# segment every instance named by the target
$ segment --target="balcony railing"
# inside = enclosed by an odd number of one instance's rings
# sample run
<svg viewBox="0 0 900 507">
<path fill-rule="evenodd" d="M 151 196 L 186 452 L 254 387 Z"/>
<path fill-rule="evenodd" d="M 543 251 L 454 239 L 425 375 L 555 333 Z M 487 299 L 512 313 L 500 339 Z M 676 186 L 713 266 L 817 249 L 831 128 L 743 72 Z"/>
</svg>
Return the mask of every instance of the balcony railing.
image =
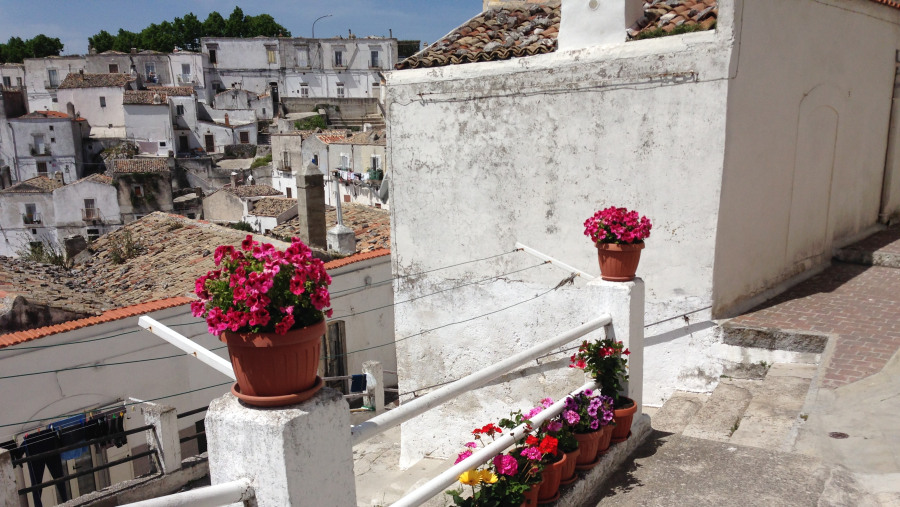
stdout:
<svg viewBox="0 0 900 507">
<path fill-rule="evenodd" d="M 196 78 L 191 74 L 178 74 L 177 77 L 178 83 L 186 85 L 196 84 Z"/>
<path fill-rule="evenodd" d="M 80 211 L 82 211 L 82 221 L 98 221 L 101 219 L 100 210 L 97 208 L 84 208 Z"/>
<path fill-rule="evenodd" d="M 45 79 L 44 84 L 45 89 L 55 89 L 59 87 L 59 82 L 55 81 L 46 80 Z"/>
<path fill-rule="evenodd" d="M 32 213 L 23 213 L 22 216 L 24 224 L 28 225 L 41 224 L 42 222 L 42 218 L 41 213 L 37 212 Z"/>
<path fill-rule="evenodd" d="M 47 156 L 51 155 L 51 151 L 48 145 L 44 144 L 45 145 L 30 145 L 30 152 L 32 156 Z"/>
</svg>

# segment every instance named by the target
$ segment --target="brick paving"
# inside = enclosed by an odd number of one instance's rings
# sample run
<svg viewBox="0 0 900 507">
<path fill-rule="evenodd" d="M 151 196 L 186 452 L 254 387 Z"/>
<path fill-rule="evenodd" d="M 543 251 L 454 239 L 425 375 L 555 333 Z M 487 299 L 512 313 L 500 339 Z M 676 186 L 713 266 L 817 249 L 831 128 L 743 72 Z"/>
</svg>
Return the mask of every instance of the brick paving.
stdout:
<svg viewBox="0 0 900 507">
<path fill-rule="evenodd" d="M 837 336 L 833 355 L 826 367 L 822 387 L 835 388 L 860 380 L 880 371 L 886 363 L 900 348 L 900 269 L 835 262 L 830 268 L 749 312 L 730 321 L 730 325 L 832 334 Z M 895 228 L 867 239 L 849 248 L 864 246 L 868 249 L 900 251 L 900 229 Z"/>
</svg>

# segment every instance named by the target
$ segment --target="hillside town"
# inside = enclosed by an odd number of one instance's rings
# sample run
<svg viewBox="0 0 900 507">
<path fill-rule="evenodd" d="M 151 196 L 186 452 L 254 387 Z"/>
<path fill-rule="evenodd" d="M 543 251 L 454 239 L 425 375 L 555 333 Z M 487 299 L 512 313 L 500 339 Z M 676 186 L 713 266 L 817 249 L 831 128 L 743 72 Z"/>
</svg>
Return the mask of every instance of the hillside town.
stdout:
<svg viewBox="0 0 900 507">
<path fill-rule="evenodd" d="M 559 505 L 900 505 L 897 414 L 900 391 L 900 4 L 885 0 L 532 0 L 485 0 L 430 42 L 354 32 L 318 38 L 313 15 L 311 37 L 294 36 L 266 14 L 175 18 L 202 27 L 243 21 L 271 34 L 243 36 L 220 30 L 166 50 L 124 46 L 128 32 L 94 34 L 84 54 L 66 53 L 35 37 L 54 54 L 8 61 L 14 38 L 0 50 L 0 507 L 143 505 Z M 277 335 L 307 330 L 315 353 L 277 349 L 255 368 L 239 351 L 251 334 L 264 336 L 257 348 L 279 348 Z M 247 379 L 281 366 L 310 369 L 306 385 L 272 394 Z M 636 250 L 631 273 L 611 274 L 608 252 Z M 252 296 L 260 288 L 284 291 L 289 299 Z"/>
</svg>

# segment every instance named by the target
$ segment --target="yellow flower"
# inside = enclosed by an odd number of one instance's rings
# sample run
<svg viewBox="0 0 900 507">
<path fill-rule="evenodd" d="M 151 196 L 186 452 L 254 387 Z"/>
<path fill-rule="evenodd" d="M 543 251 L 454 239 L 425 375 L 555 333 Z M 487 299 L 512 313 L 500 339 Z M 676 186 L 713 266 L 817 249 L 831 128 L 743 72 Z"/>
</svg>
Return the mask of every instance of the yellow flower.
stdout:
<svg viewBox="0 0 900 507">
<path fill-rule="evenodd" d="M 493 473 L 489 470 L 481 470 L 481 481 L 487 484 L 493 484 L 498 481 L 498 477 Z"/>
<path fill-rule="evenodd" d="M 473 469 L 462 473 L 459 477 L 459 481 L 464 484 L 472 486 L 478 485 L 482 479 L 481 471 Z"/>
</svg>

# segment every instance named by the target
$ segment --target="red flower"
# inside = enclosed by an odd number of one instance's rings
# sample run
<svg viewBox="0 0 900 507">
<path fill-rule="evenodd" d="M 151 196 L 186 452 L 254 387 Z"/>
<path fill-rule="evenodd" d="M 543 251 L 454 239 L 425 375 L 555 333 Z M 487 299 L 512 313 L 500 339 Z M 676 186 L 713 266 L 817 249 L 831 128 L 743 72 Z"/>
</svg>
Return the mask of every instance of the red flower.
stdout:
<svg viewBox="0 0 900 507">
<path fill-rule="evenodd" d="M 540 441 L 538 438 L 532 435 L 528 435 L 525 441 L 526 445 L 531 446 L 533 446 L 539 443 Z"/>
<path fill-rule="evenodd" d="M 558 439 L 552 436 L 548 435 L 543 438 L 538 448 L 541 452 L 545 454 L 556 454 L 558 445 Z"/>
<path fill-rule="evenodd" d="M 631 353 L 628 348 L 626 348 L 623 352 L 623 354 L 627 355 L 631 355 L 629 354 Z"/>
</svg>

